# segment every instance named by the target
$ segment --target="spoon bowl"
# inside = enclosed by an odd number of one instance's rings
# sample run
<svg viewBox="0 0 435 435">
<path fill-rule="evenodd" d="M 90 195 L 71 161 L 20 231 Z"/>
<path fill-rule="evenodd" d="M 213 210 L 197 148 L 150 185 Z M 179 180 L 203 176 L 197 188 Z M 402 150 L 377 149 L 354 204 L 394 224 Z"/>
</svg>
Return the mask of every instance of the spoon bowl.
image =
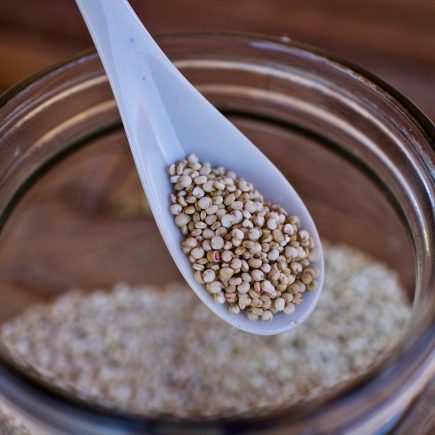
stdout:
<svg viewBox="0 0 435 435">
<path fill-rule="evenodd" d="M 315 308 L 323 285 L 324 271 L 323 253 L 319 236 L 312 218 L 300 197 L 283 175 L 247 138 L 195 89 L 162 52 L 125 0 L 76 0 L 93 39 L 113 90 L 143 188 L 158 227 L 171 255 L 188 284 L 206 306 L 228 323 L 244 331 L 260 335 L 274 335 L 290 330 L 305 320 Z M 194 279 L 191 264 L 181 248 L 182 235 L 168 209 L 172 187 L 167 174 L 168 165 L 184 158 L 191 153 L 195 153 L 201 161 L 210 162 L 212 166 L 222 166 L 253 183 L 254 187 L 268 200 L 278 204 L 290 214 L 299 216 L 302 226 L 311 234 L 320 253 L 319 260 L 313 263 L 321 271 L 318 278 L 319 286 L 315 292 L 305 292 L 303 301 L 291 315 L 276 313 L 271 321 L 250 321 L 243 312 L 236 314 L 229 313 L 227 306 L 216 303 L 206 289 Z"/>
</svg>

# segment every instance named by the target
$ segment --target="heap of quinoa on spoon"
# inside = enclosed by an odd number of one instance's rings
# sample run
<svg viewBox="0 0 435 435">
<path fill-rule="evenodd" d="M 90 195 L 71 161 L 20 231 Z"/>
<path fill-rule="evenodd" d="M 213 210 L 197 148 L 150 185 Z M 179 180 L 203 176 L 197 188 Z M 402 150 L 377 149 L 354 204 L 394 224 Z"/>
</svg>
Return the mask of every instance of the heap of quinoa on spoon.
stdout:
<svg viewBox="0 0 435 435">
<path fill-rule="evenodd" d="M 196 155 L 192 154 L 185 159 L 170 165 L 168 171 L 173 188 L 169 210 L 183 235 L 182 250 L 188 257 L 194 271 L 194 277 L 198 283 L 203 284 L 216 303 L 229 303 L 229 311 L 236 314 L 244 310 L 248 319 L 270 321 L 275 313 L 291 314 L 302 301 L 304 292 L 317 290 L 319 270 L 311 264 L 318 259 L 319 253 L 311 236 L 302 226 L 298 216 L 291 216 L 278 205 L 265 200 L 252 184 L 223 167 L 212 167 L 208 162 L 200 162 Z"/>
</svg>

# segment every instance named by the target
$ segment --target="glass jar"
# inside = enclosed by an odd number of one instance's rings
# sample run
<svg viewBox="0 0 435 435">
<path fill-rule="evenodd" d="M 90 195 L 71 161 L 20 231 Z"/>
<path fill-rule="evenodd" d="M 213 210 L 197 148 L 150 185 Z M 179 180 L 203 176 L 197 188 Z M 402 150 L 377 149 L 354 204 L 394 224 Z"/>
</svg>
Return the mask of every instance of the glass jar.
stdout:
<svg viewBox="0 0 435 435">
<path fill-rule="evenodd" d="M 190 433 L 212 434 L 227 433 L 313 434 L 318 433 L 378 433 L 390 427 L 422 390 L 434 373 L 435 338 L 433 329 L 435 228 L 434 219 L 434 126 L 412 103 L 376 77 L 342 60 L 297 43 L 257 36 L 218 34 L 189 34 L 160 37 L 158 43 L 188 79 L 265 153 L 289 179 L 310 209 L 322 237 L 334 242 L 344 242 L 367 252 L 398 271 L 413 301 L 412 317 L 402 337 L 392 350 L 368 372 L 312 401 L 266 413 L 204 421 L 160 415 L 147 418 L 110 410 L 64 393 L 16 365 L 2 347 L 0 353 L 0 401 L 37 433 L 85 434 Z M 27 307 L 75 287 L 88 289 L 109 288 L 117 281 L 160 283 L 180 278 L 146 208 L 112 94 L 96 53 L 90 51 L 30 78 L 2 96 L 0 106 L 0 323 L 9 320 Z"/>
</svg>

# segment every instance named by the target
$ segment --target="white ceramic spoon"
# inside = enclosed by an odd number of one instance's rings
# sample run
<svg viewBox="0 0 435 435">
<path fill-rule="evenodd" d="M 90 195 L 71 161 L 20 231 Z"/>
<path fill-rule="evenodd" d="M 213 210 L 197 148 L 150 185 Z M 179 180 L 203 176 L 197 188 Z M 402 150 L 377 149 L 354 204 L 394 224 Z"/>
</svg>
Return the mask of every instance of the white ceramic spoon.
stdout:
<svg viewBox="0 0 435 435">
<path fill-rule="evenodd" d="M 245 136 L 203 97 L 181 74 L 160 49 L 137 17 L 126 0 L 76 0 L 102 61 L 114 94 L 141 181 L 156 222 L 169 251 L 185 279 L 201 300 L 210 310 L 235 327 L 254 334 L 267 335 L 277 334 L 289 330 L 307 318 L 315 307 L 323 284 L 324 268 L 320 240 L 312 218 L 297 193 L 278 170 Z M 309 231 L 322 255 L 316 265 L 320 270 L 318 291 L 304 293 L 304 299 L 292 315 L 276 314 L 271 322 L 249 321 L 244 313 L 235 315 L 228 311 L 228 306 L 215 303 L 205 288 L 195 281 L 190 263 L 180 247 L 182 237 L 173 217 L 168 211 L 171 188 L 167 173 L 167 165 L 185 157 L 189 153 L 196 153 L 201 161 L 208 161 L 214 166 L 223 166 L 250 181 L 268 199 L 279 204 L 290 214 L 300 216 L 303 227 Z"/>
</svg>

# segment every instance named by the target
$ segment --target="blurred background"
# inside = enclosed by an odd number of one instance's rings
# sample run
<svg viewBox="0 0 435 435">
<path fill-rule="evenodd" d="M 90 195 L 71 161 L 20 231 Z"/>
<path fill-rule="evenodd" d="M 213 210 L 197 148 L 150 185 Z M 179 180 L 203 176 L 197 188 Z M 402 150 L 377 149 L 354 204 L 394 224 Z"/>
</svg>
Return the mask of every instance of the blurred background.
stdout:
<svg viewBox="0 0 435 435">
<path fill-rule="evenodd" d="M 435 1 L 431 0 L 185 0 L 130 0 L 133 6 L 147 27 L 153 34 L 183 31 L 222 31 L 253 32 L 289 38 L 313 45 L 343 57 L 364 67 L 387 81 L 416 103 L 431 119 L 435 119 Z M 34 72 L 91 46 L 91 41 L 73 0 L 0 0 L 0 93 Z"/>
<path fill-rule="evenodd" d="M 260 33 L 309 44 L 352 61 L 382 78 L 409 98 L 433 120 L 435 119 L 435 0 L 130 0 L 133 7 L 152 34 L 192 31 L 226 31 Z M 0 0 L 0 94 L 24 78 L 41 69 L 63 60 L 92 46 L 92 42 L 78 12 L 74 0 Z M 27 294 L 16 291 L 19 286 L 32 285 L 32 295 L 44 296 L 48 288 L 35 286 L 44 274 L 44 258 L 39 252 L 56 252 L 64 244 L 75 242 L 62 225 L 53 226 L 51 221 L 46 221 L 47 204 L 39 200 L 39 207 L 34 207 L 28 217 L 27 233 L 22 221 L 19 234 L 25 248 L 7 252 L 15 260 L 21 258 L 22 264 L 29 265 L 24 276 L 22 267 L 8 268 L 8 263 L 1 271 L 11 283 L 6 305 L 0 308 L 0 314 L 10 316 L 28 303 Z M 414 434 L 417 421 L 429 427 L 433 418 L 427 410 L 416 403 L 408 417 L 403 420 L 400 435 Z M 66 200 L 77 200 L 74 195 L 80 188 L 80 181 L 71 176 L 78 188 L 59 190 L 61 202 L 52 201 L 55 206 Z M 84 277 L 94 274 L 95 264 L 86 258 L 90 266 L 85 270 L 83 263 L 74 263 L 72 269 L 77 268 Z M 122 234 L 128 239 L 143 231 L 140 221 L 132 232 L 123 233 L 116 227 L 121 246 L 125 245 Z M 434 383 L 422 396 L 421 402 L 428 403 L 432 410 Z M 63 282 L 57 276 L 49 283 L 52 289 L 69 286 L 70 281 Z M 111 172 L 104 173 L 100 181 L 100 187 L 106 185 L 109 177 L 119 169 L 114 164 Z M 123 188 L 131 188 L 128 179 L 116 200 L 126 197 Z M 65 261 L 64 275 L 68 276 L 70 263 Z M 103 243 L 97 236 L 89 244 Z M 44 228 L 51 237 L 42 238 Z M 125 154 L 126 161 L 131 165 L 130 154 Z M 34 219 L 42 208 L 41 220 Z M 130 215 L 136 215 L 138 210 L 127 210 Z M 52 214 L 59 220 L 59 209 Z M 162 243 L 157 233 L 155 244 Z M 113 250 L 112 238 L 107 246 Z M 144 198 L 139 187 L 140 202 Z M 92 167 L 88 174 L 95 175 Z M 45 246 L 38 252 L 41 242 Z M 10 246 L 18 247 L 15 241 Z M 0 419 L 0 434 L 3 433 Z M 36 256 L 40 262 L 33 262 Z M 118 269 L 113 268 L 114 276 Z M 65 172 L 66 181 L 69 174 Z"/>
</svg>

